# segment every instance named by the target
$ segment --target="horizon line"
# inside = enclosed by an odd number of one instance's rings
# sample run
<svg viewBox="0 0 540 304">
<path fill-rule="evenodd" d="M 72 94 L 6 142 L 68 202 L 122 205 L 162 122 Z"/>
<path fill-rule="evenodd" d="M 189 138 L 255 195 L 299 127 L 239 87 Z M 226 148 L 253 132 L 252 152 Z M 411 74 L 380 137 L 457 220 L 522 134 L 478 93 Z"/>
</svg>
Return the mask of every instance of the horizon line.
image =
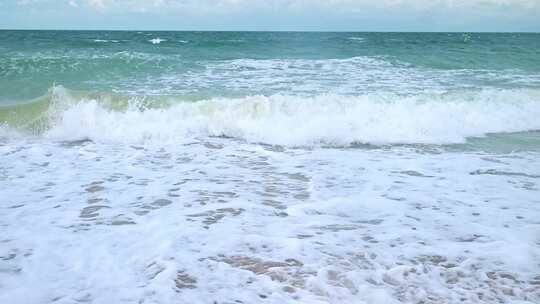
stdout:
<svg viewBox="0 0 540 304">
<path fill-rule="evenodd" d="M 395 33 L 494 33 L 492 34 L 513 33 L 540 34 L 540 31 L 481 31 L 456 31 L 452 30 L 444 31 L 425 31 L 403 30 L 278 30 L 280 29 L 272 30 L 254 30 L 246 29 L 242 30 L 198 29 L 109 29 L 65 28 L 61 29 L 57 28 L 44 28 L 40 29 L 26 28 L 0 28 L 0 31 L 89 31 L 129 32 L 139 31 L 140 32 L 279 32 L 318 33 Z"/>
</svg>

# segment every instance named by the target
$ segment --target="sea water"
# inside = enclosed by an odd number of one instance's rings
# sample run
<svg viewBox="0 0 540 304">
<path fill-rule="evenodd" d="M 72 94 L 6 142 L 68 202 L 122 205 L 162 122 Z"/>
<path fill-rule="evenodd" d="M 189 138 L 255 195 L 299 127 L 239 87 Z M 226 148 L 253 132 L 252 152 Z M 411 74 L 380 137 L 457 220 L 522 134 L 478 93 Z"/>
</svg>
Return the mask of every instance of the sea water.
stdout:
<svg viewBox="0 0 540 304">
<path fill-rule="evenodd" d="M 538 303 L 540 299 L 540 34 L 507 33 L 363 33 L 0 31 L 0 303 Z"/>
</svg>

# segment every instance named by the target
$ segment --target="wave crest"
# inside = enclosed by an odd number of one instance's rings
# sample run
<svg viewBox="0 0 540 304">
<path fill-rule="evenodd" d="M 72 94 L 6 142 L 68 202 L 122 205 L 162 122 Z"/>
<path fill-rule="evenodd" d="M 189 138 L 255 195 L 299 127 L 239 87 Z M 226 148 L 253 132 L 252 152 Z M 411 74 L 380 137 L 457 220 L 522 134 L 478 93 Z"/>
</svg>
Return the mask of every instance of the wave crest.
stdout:
<svg viewBox="0 0 540 304">
<path fill-rule="evenodd" d="M 445 144 L 465 142 L 467 138 L 484 136 L 489 133 L 504 133 L 536 130 L 540 129 L 540 90 L 496 90 L 466 91 L 442 94 L 422 94 L 411 96 L 402 96 L 394 94 L 372 94 L 357 96 L 321 95 L 314 97 L 301 97 L 281 95 L 265 96 L 249 96 L 241 98 L 217 98 L 192 102 L 171 97 L 157 101 L 132 97 L 119 97 L 92 95 L 76 96 L 67 90 L 56 87 L 53 91 L 47 110 L 38 117 L 47 117 L 47 126 L 40 129 L 39 135 L 56 140 L 71 140 L 88 139 L 100 142 L 147 142 L 176 143 L 201 137 L 214 136 L 232 137 L 248 141 L 291 146 L 336 145 L 345 146 L 357 143 L 385 144 L 406 143 Z"/>
</svg>

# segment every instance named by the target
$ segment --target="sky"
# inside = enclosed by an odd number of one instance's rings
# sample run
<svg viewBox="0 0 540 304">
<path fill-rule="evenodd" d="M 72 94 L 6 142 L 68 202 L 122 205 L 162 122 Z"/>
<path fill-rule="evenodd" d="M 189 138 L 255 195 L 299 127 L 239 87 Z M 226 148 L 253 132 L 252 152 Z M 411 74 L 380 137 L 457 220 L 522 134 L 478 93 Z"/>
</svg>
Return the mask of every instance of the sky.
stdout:
<svg viewBox="0 0 540 304">
<path fill-rule="evenodd" d="M 119 30 L 274 30 L 309 31 L 503 31 L 525 31 L 540 32 L 540 0 L 0 0 L 0 29 L 89 29 L 102 30 L 106 29 Z"/>
</svg>

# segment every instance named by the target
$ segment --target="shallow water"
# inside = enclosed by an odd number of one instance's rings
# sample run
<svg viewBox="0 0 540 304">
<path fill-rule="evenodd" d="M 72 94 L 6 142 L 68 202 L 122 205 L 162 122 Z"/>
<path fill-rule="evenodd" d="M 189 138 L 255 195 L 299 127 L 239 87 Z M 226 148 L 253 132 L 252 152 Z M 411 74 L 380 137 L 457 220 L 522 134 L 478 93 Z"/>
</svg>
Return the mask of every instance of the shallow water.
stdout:
<svg viewBox="0 0 540 304">
<path fill-rule="evenodd" d="M 538 301 L 539 213 L 540 162 L 538 152 L 499 154 L 472 152 L 425 152 L 406 147 L 385 149 L 294 149 L 246 144 L 234 140 L 215 138 L 172 147 L 120 146 L 82 142 L 4 141 L 0 147 L 2 162 L 0 178 L 3 199 L 1 213 L 1 301 L 22 303 L 125 302 L 163 303 L 172 301 L 233 303 L 272 302 L 417 302 L 432 303 L 479 302 Z"/>
<path fill-rule="evenodd" d="M 322 33 L 236 33 L 24 32 L 0 31 L 0 35 L 13 43 L 0 46 L 0 97 L 0 303 L 458 303 L 540 303 L 540 106 L 540 66 L 535 56 L 538 35 L 474 34 L 465 42 L 462 34 Z M 493 61 L 482 55 L 493 51 Z"/>
</svg>

